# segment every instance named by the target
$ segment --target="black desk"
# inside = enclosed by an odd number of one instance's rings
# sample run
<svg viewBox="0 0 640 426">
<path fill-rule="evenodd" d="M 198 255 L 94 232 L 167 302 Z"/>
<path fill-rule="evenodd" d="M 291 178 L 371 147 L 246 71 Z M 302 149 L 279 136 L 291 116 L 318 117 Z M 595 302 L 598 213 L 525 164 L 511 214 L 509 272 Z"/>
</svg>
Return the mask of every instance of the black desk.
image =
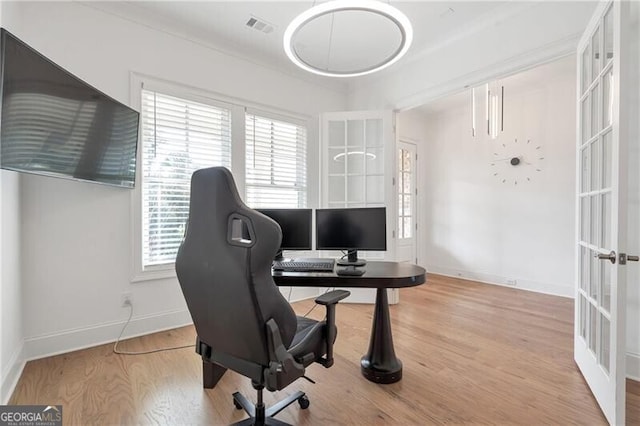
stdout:
<svg viewBox="0 0 640 426">
<path fill-rule="evenodd" d="M 272 273 L 275 283 L 279 286 L 347 287 L 358 288 L 377 288 L 377 293 L 370 341 L 368 350 L 361 360 L 361 371 L 364 377 L 371 381 L 384 384 L 398 382 L 402 377 L 402 362 L 395 356 L 390 322 L 388 301 L 386 289 L 416 286 L 426 282 L 426 270 L 419 266 L 406 263 L 372 261 L 368 261 L 365 267 L 366 273 L 361 276 L 339 276 L 332 272 L 290 272 L 276 271 Z"/>
</svg>

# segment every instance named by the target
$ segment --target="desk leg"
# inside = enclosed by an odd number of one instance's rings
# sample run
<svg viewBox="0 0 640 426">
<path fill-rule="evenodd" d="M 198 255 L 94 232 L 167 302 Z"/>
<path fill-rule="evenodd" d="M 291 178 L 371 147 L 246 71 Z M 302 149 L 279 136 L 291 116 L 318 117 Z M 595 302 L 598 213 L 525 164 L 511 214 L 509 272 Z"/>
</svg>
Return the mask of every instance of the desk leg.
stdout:
<svg viewBox="0 0 640 426">
<path fill-rule="evenodd" d="M 387 289 L 383 288 L 378 288 L 377 293 L 370 342 L 367 354 L 362 357 L 361 362 L 361 372 L 365 378 L 376 383 L 386 384 L 398 382 L 402 377 L 402 363 L 395 355 L 390 322 Z"/>
</svg>

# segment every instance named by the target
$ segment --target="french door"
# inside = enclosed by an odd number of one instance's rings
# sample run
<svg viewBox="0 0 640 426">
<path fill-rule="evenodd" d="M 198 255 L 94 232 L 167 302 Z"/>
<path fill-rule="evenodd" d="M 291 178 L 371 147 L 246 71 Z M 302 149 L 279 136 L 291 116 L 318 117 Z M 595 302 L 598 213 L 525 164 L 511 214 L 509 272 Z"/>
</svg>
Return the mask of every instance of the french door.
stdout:
<svg viewBox="0 0 640 426">
<path fill-rule="evenodd" d="M 621 91 L 634 76 L 628 71 L 625 55 L 629 42 L 626 38 L 629 16 L 629 2 L 604 2 L 599 4 L 578 46 L 577 158 L 578 164 L 577 209 L 577 243 L 574 349 L 574 358 L 610 424 L 624 424 L 625 406 L 625 366 L 626 262 L 634 257 L 626 255 L 627 171 L 627 157 L 628 137 L 622 130 L 629 126 L 628 105 L 621 101 Z"/>
<path fill-rule="evenodd" d="M 394 116 L 392 111 L 348 111 L 325 113 L 321 115 L 321 194 L 320 207 L 338 208 L 363 207 L 386 207 L 387 252 L 358 252 L 359 257 L 374 260 L 394 260 L 396 241 L 395 235 L 396 209 L 394 181 L 395 171 L 395 149 Z M 350 289 L 352 295 L 344 301 L 355 303 L 374 303 L 376 292 L 371 289 Z M 397 290 L 391 289 L 389 293 L 389 303 L 398 303 Z M 339 252 L 325 254 L 330 257 L 338 256 Z"/>
<path fill-rule="evenodd" d="M 411 143 L 400 141 L 397 148 L 397 176 L 396 183 L 398 218 L 396 232 L 397 239 L 396 250 L 396 260 L 403 262 L 417 263 L 417 249 L 416 244 L 417 222 L 417 208 L 416 171 L 417 160 L 416 145 Z"/>
</svg>

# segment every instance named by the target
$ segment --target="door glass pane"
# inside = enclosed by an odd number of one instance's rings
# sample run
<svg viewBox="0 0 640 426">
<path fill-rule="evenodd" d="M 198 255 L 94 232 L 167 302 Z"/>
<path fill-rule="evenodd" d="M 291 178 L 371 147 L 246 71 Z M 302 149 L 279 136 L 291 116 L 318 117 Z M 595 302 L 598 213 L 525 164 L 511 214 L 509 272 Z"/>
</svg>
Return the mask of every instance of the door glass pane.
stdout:
<svg viewBox="0 0 640 426">
<path fill-rule="evenodd" d="M 380 204 L 384 203 L 384 176 L 366 176 L 366 187 L 367 185 L 366 194 L 366 200 L 367 204 Z"/>
<path fill-rule="evenodd" d="M 588 302 L 589 310 L 589 338 L 588 344 L 590 349 L 596 354 L 597 322 L 598 315 L 596 307 Z"/>
<path fill-rule="evenodd" d="M 587 292 L 588 290 L 589 271 L 590 263 L 590 251 L 587 247 L 580 246 L 580 272 L 579 270 L 580 278 L 580 288 Z"/>
<path fill-rule="evenodd" d="M 608 373 L 610 370 L 610 324 L 609 320 L 605 317 L 601 315 L 601 329 L 600 334 L 601 338 L 600 345 L 600 363 Z"/>
<path fill-rule="evenodd" d="M 582 74 L 581 85 L 581 94 L 585 92 L 588 88 L 591 82 L 590 75 L 590 63 L 591 65 L 590 56 L 590 45 L 587 45 L 582 53 L 582 57 L 581 59 L 582 65 L 582 69 L 581 76 Z"/>
<path fill-rule="evenodd" d="M 601 160 L 602 174 L 602 188 L 610 188 L 612 180 L 612 144 L 611 140 L 612 136 L 612 131 L 609 131 L 603 138 L 602 161 Z"/>
<path fill-rule="evenodd" d="M 586 146 L 581 149 L 581 191 L 582 193 L 590 191 L 589 190 L 590 177 L 589 170 L 589 155 L 590 147 Z"/>
<path fill-rule="evenodd" d="M 346 152 L 343 146 L 339 148 L 329 148 L 328 153 L 329 156 L 328 163 L 329 174 L 342 174 L 346 173 L 346 160 L 345 162 Z"/>
<path fill-rule="evenodd" d="M 603 261 L 596 257 L 597 252 L 590 252 L 590 280 L 589 293 L 592 298 L 599 301 L 600 281 L 601 278 L 600 273 L 600 266 Z"/>
<path fill-rule="evenodd" d="M 581 218 L 581 227 L 580 240 L 584 242 L 589 242 L 589 222 L 590 210 L 589 212 L 590 205 L 588 195 L 581 198 L 580 208 Z"/>
<path fill-rule="evenodd" d="M 330 176 L 328 180 L 329 182 L 328 200 L 333 203 L 346 201 L 345 194 L 345 180 L 344 176 Z"/>
<path fill-rule="evenodd" d="M 403 200 L 403 215 L 406 216 L 411 216 L 411 211 L 412 213 L 411 207 L 411 203 L 412 199 L 411 195 L 404 195 Z"/>
<path fill-rule="evenodd" d="M 346 167 L 347 173 L 352 174 L 360 175 L 365 173 L 365 165 L 366 157 L 365 152 L 355 149 L 347 150 L 346 157 L 347 169 Z"/>
<path fill-rule="evenodd" d="M 345 121 L 329 121 L 328 124 L 328 142 L 329 146 L 337 147 L 341 147 L 345 145 Z"/>
<path fill-rule="evenodd" d="M 588 314 L 587 307 L 587 303 L 585 297 L 581 294 L 579 294 L 579 311 L 580 331 L 580 336 L 586 340 L 587 336 L 587 318 Z"/>
<path fill-rule="evenodd" d="M 347 200 L 350 202 L 365 202 L 365 178 L 362 176 L 349 176 L 347 183 Z"/>
<path fill-rule="evenodd" d="M 598 125 L 599 123 L 598 116 L 599 94 L 598 88 L 599 86 L 597 83 L 593 89 L 592 88 L 591 95 L 591 131 L 590 135 L 591 137 L 597 134 L 598 131 L 600 130 Z"/>
<path fill-rule="evenodd" d="M 412 218 L 410 217 L 404 217 L 403 219 L 403 223 L 404 231 L 403 238 L 411 238 L 412 230 L 412 226 L 411 221 L 412 223 Z"/>
<path fill-rule="evenodd" d="M 591 110 L 590 107 L 590 98 L 588 94 L 581 104 L 581 133 L 582 137 L 581 138 L 583 144 L 590 138 L 589 126 L 589 115 Z"/>
<path fill-rule="evenodd" d="M 590 234 L 590 240 L 589 240 L 592 245 L 599 246 L 600 227 L 600 220 L 598 212 L 599 197 L 596 195 L 592 195 L 594 196 L 590 196 L 590 202 L 591 206 L 590 211 L 590 221 L 591 225 Z"/>
<path fill-rule="evenodd" d="M 383 148 L 367 148 L 365 160 L 366 172 L 369 175 L 376 174 L 380 174 L 384 173 L 384 155 Z"/>
<path fill-rule="evenodd" d="M 599 139 L 591 143 L 590 158 L 591 165 L 590 167 L 591 183 L 590 188 L 592 191 L 600 188 L 599 179 L 600 175 L 599 171 L 600 149 Z"/>
<path fill-rule="evenodd" d="M 411 163 L 411 154 L 409 151 L 405 151 L 404 153 L 403 160 L 403 171 L 408 172 L 409 172 L 412 170 Z"/>
<path fill-rule="evenodd" d="M 613 7 L 609 7 L 609 9 L 606 14 L 604 18 L 604 52 L 605 57 L 602 62 L 603 66 L 609 61 L 613 58 L 614 54 L 613 49 L 614 40 L 613 39 L 613 31 L 614 27 L 613 22 Z"/>
<path fill-rule="evenodd" d="M 383 147 L 383 119 L 366 119 L 366 147 Z"/>
<path fill-rule="evenodd" d="M 402 190 L 402 192 L 407 194 L 411 192 L 411 179 L 409 174 L 404 174 Z"/>
<path fill-rule="evenodd" d="M 364 148 L 364 125 L 363 120 L 347 120 L 347 146 L 353 148 Z"/>
<path fill-rule="evenodd" d="M 402 217 L 398 217 L 398 234 L 399 238 L 403 238 L 401 237 L 403 234 L 403 219 Z"/>
<path fill-rule="evenodd" d="M 603 122 L 602 126 L 605 128 L 612 125 L 613 107 L 613 72 L 611 68 L 603 77 L 602 112 Z"/>
<path fill-rule="evenodd" d="M 601 305 L 604 310 L 608 313 L 610 312 L 611 292 L 611 274 L 613 266 L 614 265 L 607 261 L 602 261 L 601 270 L 601 296 Z"/>
<path fill-rule="evenodd" d="M 598 28 L 595 32 L 592 37 L 591 43 L 592 49 L 592 80 L 596 78 L 599 74 L 601 69 L 601 64 L 600 39 L 600 29 Z"/>
<path fill-rule="evenodd" d="M 608 250 L 612 250 L 611 231 L 611 216 L 612 212 L 611 201 L 611 193 L 606 193 L 601 195 L 601 220 L 602 236 L 600 246 Z"/>
</svg>

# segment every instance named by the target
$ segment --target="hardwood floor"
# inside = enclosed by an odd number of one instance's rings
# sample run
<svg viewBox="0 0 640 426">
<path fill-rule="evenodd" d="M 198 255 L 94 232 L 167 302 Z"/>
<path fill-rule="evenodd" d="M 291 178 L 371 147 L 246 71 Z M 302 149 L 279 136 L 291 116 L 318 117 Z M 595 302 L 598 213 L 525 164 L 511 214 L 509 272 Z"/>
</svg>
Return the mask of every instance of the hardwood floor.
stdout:
<svg viewBox="0 0 640 426">
<path fill-rule="evenodd" d="M 340 304 L 337 315 L 338 333 L 335 364 L 330 370 L 314 364 L 306 374 L 318 382 L 315 386 L 301 379 L 279 393 L 264 393 L 267 405 L 298 389 L 307 392 L 312 404 L 308 410 L 300 410 L 296 403 L 280 413 L 277 419 L 300 425 L 444 424 L 607 424 L 573 361 L 573 301 L 568 299 L 433 275 L 428 276 L 428 285 L 402 290 L 400 305 L 390 307 L 396 353 L 404 365 L 404 380 L 390 385 L 378 385 L 365 380 L 359 373 L 359 359 L 367 349 L 373 309 L 371 305 Z M 190 348 L 133 357 L 113 354 L 111 344 L 94 348 L 29 362 L 11 399 L 10 404 L 62 404 L 65 424 L 81 425 L 136 424 L 188 425 L 227 424 L 241 420 L 245 416 L 233 406 L 231 394 L 238 389 L 254 401 L 255 393 L 248 380 L 228 371 L 214 390 L 202 390 L 200 358 Z M 196 336 L 192 326 L 124 341 L 120 349 L 134 351 L 193 342 Z M 640 383 L 628 382 L 627 424 L 640 424 Z M 294 303 L 295 310 L 302 315 L 312 306 L 312 301 Z M 317 307 L 309 316 L 316 318 L 323 317 L 323 307 Z"/>
</svg>

